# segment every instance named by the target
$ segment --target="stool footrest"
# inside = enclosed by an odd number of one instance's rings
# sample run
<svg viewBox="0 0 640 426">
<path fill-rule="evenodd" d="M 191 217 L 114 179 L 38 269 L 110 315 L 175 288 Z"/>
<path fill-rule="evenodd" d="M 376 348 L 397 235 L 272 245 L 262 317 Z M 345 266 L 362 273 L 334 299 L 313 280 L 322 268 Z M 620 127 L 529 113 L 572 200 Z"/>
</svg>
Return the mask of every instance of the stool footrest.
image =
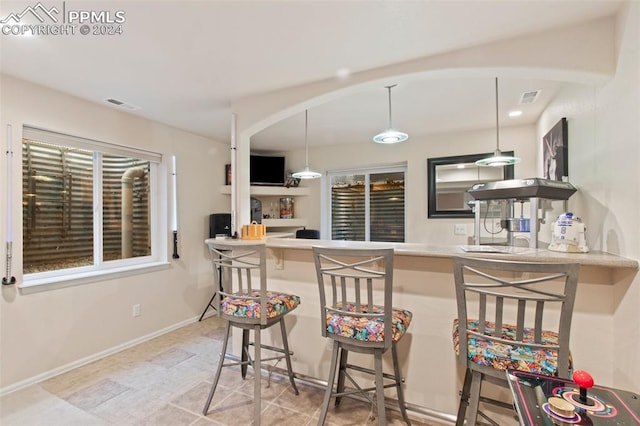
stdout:
<svg viewBox="0 0 640 426">
<path fill-rule="evenodd" d="M 230 367 L 240 365 L 249 365 L 251 364 L 250 361 L 246 361 L 242 362 L 243 361 L 239 361 L 237 362 L 225 363 L 221 366 L 224 367 Z"/>
<path fill-rule="evenodd" d="M 359 389 L 355 389 L 342 392 L 338 393 L 336 392 L 332 392 L 332 396 L 338 397 L 339 396 L 346 396 L 354 394 L 366 393 L 371 392 L 376 390 L 375 386 L 372 387 Z M 383 386 L 383 388 L 388 388 L 395 387 L 395 384 L 391 383 Z"/>
<path fill-rule="evenodd" d="M 263 362 L 266 361 L 281 360 L 285 358 L 284 354 L 279 356 L 277 356 L 265 358 L 261 358 L 262 363 Z"/>
<path fill-rule="evenodd" d="M 245 361 L 240 361 L 228 363 L 224 363 L 221 367 L 227 367 L 241 365 L 253 365 L 253 359 L 249 359 Z M 266 358 L 261 358 L 261 362 L 278 360 L 278 361 L 283 359 L 286 357 L 283 355 L 277 355 L 279 356 L 275 356 Z M 225 354 L 225 359 L 238 359 L 238 356 L 237 356 L 233 354 Z"/>
<path fill-rule="evenodd" d="M 363 372 L 368 374 L 375 375 L 375 371 L 371 369 L 356 365 L 348 364 L 346 366 L 347 369 L 351 369 L 356 371 Z M 391 374 L 382 372 L 382 374 L 384 378 L 392 380 L 396 380 L 395 376 Z M 404 377 L 400 377 L 400 382 L 404 384 L 405 381 Z"/>
<path fill-rule="evenodd" d="M 272 351 L 284 354 L 285 353 L 284 349 L 268 345 L 262 344 L 259 346 L 263 349 L 266 349 Z M 294 352 L 290 350 L 289 353 L 290 357 L 294 355 Z M 249 346 L 255 346 L 255 343 L 250 341 Z"/>
<path fill-rule="evenodd" d="M 493 399 L 488 397 L 480 396 L 479 401 L 485 403 L 491 404 L 497 406 L 508 409 L 509 410 L 513 410 L 514 406 L 513 405 L 499 400 Z"/>
</svg>

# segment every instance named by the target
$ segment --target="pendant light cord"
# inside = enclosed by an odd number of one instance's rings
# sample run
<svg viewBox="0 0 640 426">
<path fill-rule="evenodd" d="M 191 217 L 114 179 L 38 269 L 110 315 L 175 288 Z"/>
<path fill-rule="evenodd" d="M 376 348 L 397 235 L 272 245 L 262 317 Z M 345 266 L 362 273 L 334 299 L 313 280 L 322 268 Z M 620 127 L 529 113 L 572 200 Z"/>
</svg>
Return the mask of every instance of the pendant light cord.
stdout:
<svg viewBox="0 0 640 426">
<path fill-rule="evenodd" d="M 305 166 L 302 171 L 293 173 L 292 177 L 296 179 L 313 179 L 318 178 L 322 176 L 320 173 L 312 171 L 309 168 L 308 135 L 308 110 L 305 110 L 305 128 L 304 132 L 305 152 Z"/>
<path fill-rule="evenodd" d="M 499 122 L 498 101 L 498 79 L 496 76 L 495 81 L 495 89 L 496 109 L 496 145 L 497 151 L 500 151 L 499 142 Z"/>
<path fill-rule="evenodd" d="M 498 77 L 495 77 L 495 102 L 496 124 L 496 150 L 492 156 L 478 160 L 474 163 L 479 166 L 490 166 L 499 167 L 516 164 L 520 162 L 520 158 L 512 156 L 506 156 L 501 153 L 499 143 L 499 100 L 498 81 Z"/>
<path fill-rule="evenodd" d="M 305 110 L 305 167 L 309 168 L 308 167 L 309 165 L 308 156 L 308 134 L 307 136 L 308 130 L 308 110 Z"/>
<path fill-rule="evenodd" d="M 396 84 L 388 86 L 384 86 L 388 89 L 388 108 L 389 118 L 388 123 L 389 121 L 388 129 L 393 129 L 392 122 L 392 110 L 391 93 L 391 89 L 396 86 L 398 85 Z"/>
</svg>

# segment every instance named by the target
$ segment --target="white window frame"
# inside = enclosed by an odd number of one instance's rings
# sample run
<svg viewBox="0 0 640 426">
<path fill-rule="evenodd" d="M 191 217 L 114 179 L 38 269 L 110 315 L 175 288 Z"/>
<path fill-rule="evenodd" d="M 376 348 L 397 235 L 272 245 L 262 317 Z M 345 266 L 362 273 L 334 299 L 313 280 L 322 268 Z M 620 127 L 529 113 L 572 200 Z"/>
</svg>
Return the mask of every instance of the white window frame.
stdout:
<svg viewBox="0 0 640 426">
<path fill-rule="evenodd" d="M 334 176 L 365 174 L 365 241 L 369 241 L 370 235 L 370 174 L 403 172 L 405 180 L 405 194 L 404 213 L 405 243 L 407 237 L 406 233 L 407 227 L 407 200 L 408 170 L 407 161 L 398 163 L 352 168 L 329 170 L 322 179 L 321 188 L 322 223 L 321 232 L 321 238 L 329 240 L 332 238 L 332 224 L 331 181 Z"/>
<path fill-rule="evenodd" d="M 146 150 L 68 135 L 25 125 L 23 129 L 23 139 L 25 138 L 57 145 L 88 150 L 93 152 L 93 237 L 94 265 L 25 274 L 18 287 L 24 288 L 62 283 L 66 286 L 87 283 L 109 274 L 125 273 L 142 269 L 162 267 L 169 264 L 167 250 L 168 245 L 167 212 L 160 206 L 167 205 L 166 170 L 162 154 Z M 103 261 L 102 254 L 103 233 L 102 174 L 102 164 L 101 159 L 103 154 L 115 155 L 140 159 L 149 161 L 150 166 L 149 175 L 149 201 L 151 244 L 151 255 L 107 261 Z"/>
</svg>

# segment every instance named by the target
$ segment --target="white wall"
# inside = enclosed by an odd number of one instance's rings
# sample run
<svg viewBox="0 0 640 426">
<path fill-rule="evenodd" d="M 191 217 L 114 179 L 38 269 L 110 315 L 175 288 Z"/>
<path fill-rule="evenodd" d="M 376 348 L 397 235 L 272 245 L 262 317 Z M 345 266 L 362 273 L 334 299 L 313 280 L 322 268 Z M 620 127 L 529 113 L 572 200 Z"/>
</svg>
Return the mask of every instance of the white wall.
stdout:
<svg viewBox="0 0 640 426">
<path fill-rule="evenodd" d="M 165 168 L 172 154 L 177 156 L 179 223 L 179 260 L 171 261 L 172 241 L 168 243 L 169 266 L 151 272 L 123 275 L 87 284 L 26 294 L 15 286 L 2 286 L 0 305 L 0 390 L 6 390 L 20 382 L 198 316 L 204 308 L 212 289 L 211 275 L 203 240 L 208 234 L 208 214 L 229 211 L 230 198 L 219 194 L 218 188 L 223 182 L 224 164 L 229 162 L 229 147 L 196 135 L 118 111 L 113 108 L 92 103 L 6 76 L 1 76 L 1 127 L 4 136 L 7 123 L 13 126 L 14 173 L 13 208 L 13 274 L 21 282 L 22 246 L 21 207 L 21 134 L 23 123 L 77 136 L 151 150 L 162 153 Z M 4 271 L 6 228 L 6 205 L 5 158 L 3 154 L 0 202 L 3 277 Z M 132 318 L 132 304 L 141 303 L 142 316 Z M 171 188 L 168 173 L 166 187 Z"/>
<path fill-rule="evenodd" d="M 627 12 L 618 18 L 618 57 L 616 74 L 610 81 L 599 87 L 572 85 L 558 94 L 539 120 L 537 131 L 537 141 L 563 116 L 568 119 L 569 179 L 580 190 L 569 201 L 569 209 L 577 213 L 588 226 L 587 237 L 590 248 L 640 260 L 640 184 L 640 42 L 640 4 L 632 1 Z M 603 310 L 610 314 L 593 324 L 593 329 L 601 332 L 594 340 L 583 345 L 583 350 L 612 351 L 605 357 L 615 360 L 609 365 L 615 386 L 628 389 L 640 389 L 640 332 L 638 328 L 640 321 L 640 277 L 628 274 L 615 277 L 617 281 L 613 294 L 602 300 Z M 542 171 L 540 150 L 538 166 Z"/>
<path fill-rule="evenodd" d="M 317 147 L 310 147 L 309 156 L 311 168 L 322 172 L 325 180 L 327 170 L 332 170 L 403 162 L 407 161 L 406 196 L 406 242 L 436 245 L 467 244 L 467 237 L 454 235 L 454 224 L 461 223 L 467 225 L 468 236 L 473 235 L 473 219 L 428 219 L 427 214 L 427 159 L 433 157 L 486 153 L 495 151 L 496 140 L 495 128 L 484 130 L 423 136 L 410 136 L 408 141 L 395 145 L 363 144 Z M 501 149 L 505 151 L 514 150 L 516 155 L 522 157 L 522 162 L 515 166 L 515 178 L 523 178 L 536 176 L 536 130 L 533 126 L 500 127 Z M 310 228 L 321 229 L 321 207 L 320 180 L 304 181 L 300 185 L 311 187 L 311 197 L 303 197 L 296 205 L 296 216 L 308 218 Z M 287 152 L 287 158 L 290 164 L 304 164 L 304 150 Z"/>
</svg>

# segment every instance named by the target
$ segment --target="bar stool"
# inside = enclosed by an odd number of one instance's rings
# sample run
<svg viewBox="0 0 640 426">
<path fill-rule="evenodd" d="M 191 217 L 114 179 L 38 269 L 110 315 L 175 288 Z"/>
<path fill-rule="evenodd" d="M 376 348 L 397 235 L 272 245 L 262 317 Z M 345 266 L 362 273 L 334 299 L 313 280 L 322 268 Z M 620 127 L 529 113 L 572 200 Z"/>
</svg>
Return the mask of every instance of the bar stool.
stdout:
<svg viewBox="0 0 640 426">
<path fill-rule="evenodd" d="M 313 247 L 313 255 L 316 267 L 320 298 L 322 336 L 333 339 L 330 371 L 318 425 L 324 425 L 330 400 L 334 396 L 336 406 L 340 404 L 341 397 L 360 393 L 377 406 L 378 425 L 386 425 L 384 388 L 396 387 L 400 411 L 405 422 L 411 424 L 406 410 L 398 361 L 397 343 L 405 334 L 412 318 L 412 312 L 392 307 L 394 249 L 357 249 Z M 374 370 L 347 363 L 350 351 L 374 355 Z M 347 371 L 352 370 L 375 375 L 375 386 L 362 389 Z M 391 348 L 394 371 L 393 375 L 383 373 L 382 355 Z M 345 390 L 345 379 L 356 388 Z M 337 369 L 338 377 L 335 392 L 333 388 Z M 368 394 L 375 390 L 375 400 Z M 383 379 L 390 379 L 392 383 L 384 384 Z"/>
<path fill-rule="evenodd" d="M 453 336 L 454 350 L 460 363 L 466 370 L 459 406 L 456 425 L 475 425 L 478 414 L 493 424 L 497 424 L 478 409 L 480 400 L 511 409 L 512 405 L 480 396 L 482 381 L 487 380 L 507 387 L 506 369 L 510 369 L 568 378 L 571 370 L 571 357 L 569 349 L 570 328 L 579 272 L 579 263 L 536 263 L 461 257 L 454 257 L 453 264 L 458 315 L 453 324 Z M 549 307 L 555 307 L 558 311 L 549 313 Z"/>
<path fill-rule="evenodd" d="M 212 386 L 202 413 L 207 414 L 219 380 L 222 368 L 232 366 L 240 365 L 243 380 L 249 365 L 254 369 L 254 425 L 260 425 L 261 401 L 261 361 L 285 359 L 289 379 L 295 394 L 299 393 L 294 380 L 284 319 L 285 315 L 294 310 L 300 304 L 300 297 L 293 295 L 268 291 L 266 273 L 266 252 L 264 243 L 210 239 L 206 240 L 213 265 L 216 288 L 223 289 L 216 293 L 215 302 L 218 313 L 226 322 L 226 329 L 219 361 Z M 225 363 L 229 356 L 226 352 L 231 326 L 243 329 L 241 360 Z M 276 324 L 280 325 L 283 347 L 279 348 L 261 344 L 261 331 Z M 273 357 L 262 359 L 261 354 L 263 348 L 281 354 Z M 257 286 L 252 281 L 252 272 L 259 272 Z M 254 330 L 254 343 L 249 342 L 250 330 Z M 249 352 L 249 345 L 254 345 L 254 358 Z"/>
</svg>

